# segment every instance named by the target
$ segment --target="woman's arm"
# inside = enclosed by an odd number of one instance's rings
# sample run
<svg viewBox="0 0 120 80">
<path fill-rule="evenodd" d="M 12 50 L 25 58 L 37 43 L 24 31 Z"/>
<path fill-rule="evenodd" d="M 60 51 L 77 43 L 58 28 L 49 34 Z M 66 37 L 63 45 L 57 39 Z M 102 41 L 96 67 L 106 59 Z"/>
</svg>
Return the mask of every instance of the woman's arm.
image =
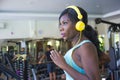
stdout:
<svg viewBox="0 0 120 80">
<path fill-rule="evenodd" d="M 87 43 L 89 44 L 84 44 L 83 47 L 82 45 L 80 50 L 79 48 L 79 54 L 80 52 L 82 66 L 86 73 L 86 75 L 88 78 L 88 80 L 100 80 L 99 64 L 98 61 L 98 56 L 96 48 L 92 43 Z"/>
<path fill-rule="evenodd" d="M 75 80 L 79 80 L 77 79 L 82 80 L 84 80 L 82 79 L 87 80 L 88 80 L 87 76 L 85 75 L 80 74 L 80 73 L 75 70 L 70 66 L 66 63 L 62 55 L 57 52 L 58 51 L 53 50 L 52 52 L 51 50 L 51 55 L 50 56 L 54 63 L 58 66 L 64 70 L 68 73 L 70 74 L 68 75 L 71 75 L 74 79 Z"/>
<path fill-rule="evenodd" d="M 89 45 L 85 45 L 81 47 L 81 50 L 79 47 L 78 52 L 79 53 L 81 54 L 79 54 L 81 57 L 82 67 L 83 67 L 86 73 L 86 75 L 81 74 L 77 71 L 72 68 L 72 67 L 67 64 L 61 54 L 60 54 L 56 51 L 52 51 L 51 57 L 55 64 L 57 65 L 68 73 L 69 73 L 69 76 L 70 74 L 73 79 L 74 77 L 74 80 L 84 80 L 82 79 L 87 80 L 100 80 L 99 71 L 98 65 L 97 61 L 98 63 L 97 57 L 97 53 L 95 48 L 94 47 L 94 46 Z"/>
</svg>

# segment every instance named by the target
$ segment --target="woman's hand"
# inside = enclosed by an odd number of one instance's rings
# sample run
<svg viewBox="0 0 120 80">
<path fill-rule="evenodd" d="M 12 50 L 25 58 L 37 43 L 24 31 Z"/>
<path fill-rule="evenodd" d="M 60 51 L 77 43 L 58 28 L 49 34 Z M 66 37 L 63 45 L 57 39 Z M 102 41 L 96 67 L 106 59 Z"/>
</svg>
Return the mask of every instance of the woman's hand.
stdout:
<svg viewBox="0 0 120 80">
<path fill-rule="evenodd" d="M 61 68 L 64 69 L 67 64 L 66 64 L 65 60 L 62 55 L 55 50 L 53 50 L 52 49 L 51 54 L 50 56 L 54 63 Z"/>
</svg>

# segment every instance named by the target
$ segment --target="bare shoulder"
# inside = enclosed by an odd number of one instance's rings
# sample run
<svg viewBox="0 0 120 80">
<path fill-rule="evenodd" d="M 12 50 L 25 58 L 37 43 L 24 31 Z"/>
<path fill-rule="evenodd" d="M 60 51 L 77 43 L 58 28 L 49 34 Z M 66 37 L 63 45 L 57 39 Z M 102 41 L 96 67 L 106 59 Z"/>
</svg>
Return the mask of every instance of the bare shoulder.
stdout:
<svg viewBox="0 0 120 80">
<path fill-rule="evenodd" d="M 93 43 L 87 42 L 89 43 L 85 43 L 79 48 L 78 49 L 79 54 L 80 52 L 80 55 L 88 56 L 97 54 L 97 51 L 95 45 Z"/>
<path fill-rule="evenodd" d="M 86 43 L 85 43 L 80 47 L 87 50 L 96 50 L 96 48 L 94 44 L 90 42 Z"/>
</svg>

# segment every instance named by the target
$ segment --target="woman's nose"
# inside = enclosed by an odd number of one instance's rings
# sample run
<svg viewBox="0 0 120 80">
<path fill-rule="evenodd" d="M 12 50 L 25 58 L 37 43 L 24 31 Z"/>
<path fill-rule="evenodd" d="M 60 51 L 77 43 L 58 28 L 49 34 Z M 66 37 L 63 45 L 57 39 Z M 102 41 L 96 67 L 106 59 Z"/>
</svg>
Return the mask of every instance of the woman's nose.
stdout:
<svg viewBox="0 0 120 80">
<path fill-rule="evenodd" d="M 60 27 L 59 30 L 62 31 L 65 29 L 62 27 Z"/>
</svg>

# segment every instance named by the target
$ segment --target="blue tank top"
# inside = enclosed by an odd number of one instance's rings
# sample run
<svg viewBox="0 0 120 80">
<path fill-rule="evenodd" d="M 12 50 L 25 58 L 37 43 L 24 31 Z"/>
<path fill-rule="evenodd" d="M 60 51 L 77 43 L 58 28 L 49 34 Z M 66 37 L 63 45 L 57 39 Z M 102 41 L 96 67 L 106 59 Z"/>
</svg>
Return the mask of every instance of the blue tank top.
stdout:
<svg viewBox="0 0 120 80">
<path fill-rule="evenodd" d="M 74 50 L 84 44 L 84 43 L 91 42 L 90 40 L 84 40 L 81 42 L 77 45 L 76 45 L 68 51 L 67 52 L 64 57 L 65 60 L 68 65 L 69 65 L 77 71 L 82 74 L 85 74 L 85 70 L 77 65 L 72 58 L 72 54 Z M 66 75 L 66 80 L 75 80 L 65 71 L 64 71 Z"/>
</svg>

